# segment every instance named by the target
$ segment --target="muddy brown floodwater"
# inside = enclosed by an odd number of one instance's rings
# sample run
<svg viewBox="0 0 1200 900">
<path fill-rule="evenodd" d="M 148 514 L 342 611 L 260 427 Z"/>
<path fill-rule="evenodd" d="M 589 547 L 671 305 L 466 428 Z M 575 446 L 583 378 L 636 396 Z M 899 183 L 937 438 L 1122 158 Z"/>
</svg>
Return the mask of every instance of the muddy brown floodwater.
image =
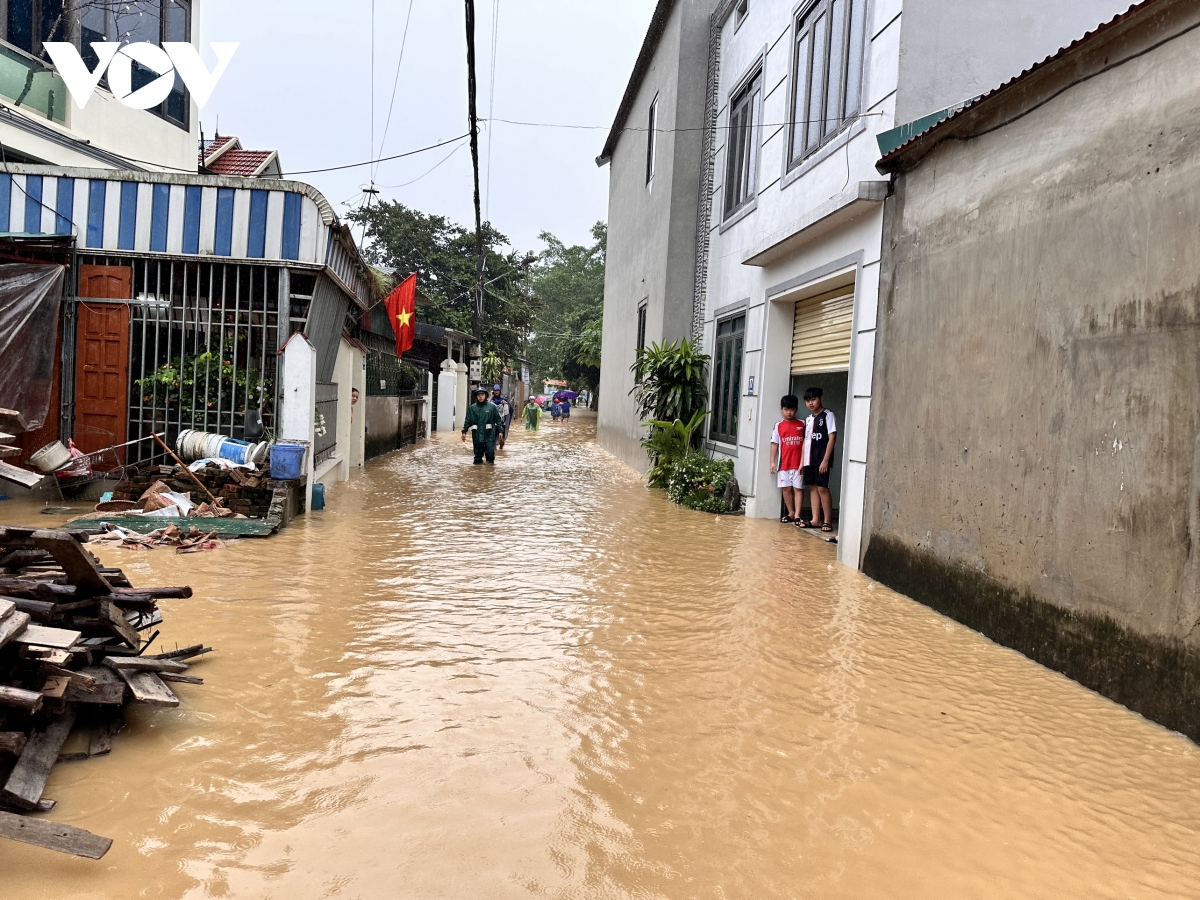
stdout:
<svg viewBox="0 0 1200 900">
<path fill-rule="evenodd" d="M 1200 754 L 1194 744 L 836 564 L 831 547 L 777 523 L 717 517 L 676 508 L 596 447 L 593 419 L 582 416 L 531 437 L 518 432 L 495 468 L 471 467 L 469 449 L 445 436 L 379 460 L 331 493 L 329 507 L 267 541 L 245 541 L 209 554 L 103 552 L 139 583 L 191 583 L 194 599 L 166 602 L 166 641 L 211 643 L 219 651 L 195 667 L 205 686 L 181 686 L 178 710 L 136 710 L 110 756 L 56 767 L 46 793 L 60 802 L 55 817 L 116 839 L 106 859 L 92 863 L 0 840 L 0 896 L 8 898 L 525 898 L 921 898 L 1175 898 L 1200 896 Z M 48 518 L 11 501 L 0 505 L 0 519 L 46 522 Z"/>
</svg>

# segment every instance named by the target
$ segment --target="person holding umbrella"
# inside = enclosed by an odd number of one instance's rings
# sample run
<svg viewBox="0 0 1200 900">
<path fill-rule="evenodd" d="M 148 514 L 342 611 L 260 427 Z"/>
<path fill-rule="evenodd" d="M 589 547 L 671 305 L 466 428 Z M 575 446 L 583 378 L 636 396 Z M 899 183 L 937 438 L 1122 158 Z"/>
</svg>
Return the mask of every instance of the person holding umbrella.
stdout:
<svg viewBox="0 0 1200 900">
<path fill-rule="evenodd" d="M 465 443 L 468 431 L 472 432 L 475 465 L 483 464 L 485 456 L 488 463 L 494 465 L 497 438 L 501 433 L 503 425 L 498 408 L 488 400 L 488 391 L 481 386 L 474 391 L 474 402 L 467 410 L 460 439 Z"/>
</svg>

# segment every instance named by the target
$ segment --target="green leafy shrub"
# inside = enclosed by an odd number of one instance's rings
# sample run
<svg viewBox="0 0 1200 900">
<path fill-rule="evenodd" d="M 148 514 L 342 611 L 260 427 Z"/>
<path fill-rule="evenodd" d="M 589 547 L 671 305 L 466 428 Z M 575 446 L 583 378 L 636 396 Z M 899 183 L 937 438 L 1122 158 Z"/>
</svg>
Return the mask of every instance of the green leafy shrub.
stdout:
<svg viewBox="0 0 1200 900">
<path fill-rule="evenodd" d="M 674 466 L 688 454 L 692 447 L 694 435 L 703 423 L 710 411 L 702 409 L 695 413 L 686 424 L 678 419 L 673 421 L 655 420 L 645 423 L 650 429 L 641 442 L 651 457 L 651 468 L 648 474 L 649 486 L 663 488 Z"/>
<path fill-rule="evenodd" d="M 714 460 L 699 451 L 690 451 L 671 466 L 666 478 L 667 497 L 674 502 L 695 509 L 714 512 L 724 512 L 723 496 L 727 483 L 733 475 L 734 465 L 731 459 Z"/>
<path fill-rule="evenodd" d="M 656 344 L 638 351 L 637 359 L 631 368 L 635 377 L 635 384 L 630 393 L 634 396 L 640 415 L 660 421 L 689 421 L 697 412 L 707 407 L 707 368 L 711 357 L 700 352 L 699 341 L 682 340 L 677 342 Z"/>
</svg>

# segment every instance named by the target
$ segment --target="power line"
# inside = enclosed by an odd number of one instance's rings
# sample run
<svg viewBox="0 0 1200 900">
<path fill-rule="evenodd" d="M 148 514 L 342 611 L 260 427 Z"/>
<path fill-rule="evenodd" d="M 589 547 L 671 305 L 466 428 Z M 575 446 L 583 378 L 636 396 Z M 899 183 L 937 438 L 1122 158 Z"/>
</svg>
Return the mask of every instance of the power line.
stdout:
<svg viewBox="0 0 1200 900">
<path fill-rule="evenodd" d="M 533 122 L 500 118 L 490 118 L 484 121 L 519 126 L 571 130 L 586 130 L 611 131 L 611 125 L 587 125 L 563 123 Z M 706 126 L 686 128 L 658 128 L 650 129 L 638 126 L 623 126 L 619 133 L 634 132 L 644 133 L 652 130 L 658 134 L 697 132 L 708 130 Z M 841 122 L 850 120 L 839 117 L 827 117 L 829 118 L 800 119 L 777 123 L 762 123 L 751 127 L 767 128 L 782 127 L 790 125 L 802 125 L 820 122 Z M 885 115 L 882 111 L 854 114 L 850 119 L 879 116 Z M 720 125 L 716 128 L 725 130 L 745 127 L 738 125 Z"/>
<path fill-rule="evenodd" d="M 498 44 L 498 21 L 500 0 L 493 0 L 492 39 L 490 76 L 489 85 L 489 122 L 494 110 L 494 102 Z M 488 131 L 487 162 L 487 183 L 485 201 L 485 216 L 490 221 L 491 162 L 492 158 L 493 134 L 489 127 Z"/>
<path fill-rule="evenodd" d="M 372 148 L 372 152 L 383 152 L 393 113 L 401 66 L 403 60 L 412 11 L 415 0 L 409 0 L 409 4 L 400 49 L 389 107 L 388 115 L 378 151 Z M 374 174 L 377 174 L 377 166 Z"/>
<path fill-rule="evenodd" d="M 385 157 L 354 163 L 307 170 L 300 170 L 284 173 L 282 177 L 289 177 L 295 175 L 313 174 L 372 165 L 373 164 L 403 158 L 445 146 L 468 137 L 470 133 L 465 133 L 454 138 L 410 151 Z"/>
<path fill-rule="evenodd" d="M 465 144 L 459 143 L 454 149 L 441 160 L 421 175 L 407 182 L 396 185 L 379 185 L 379 187 L 391 190 L 407 187 L 423 179 L 441 166 L 457 153 Z"/>
</svg>

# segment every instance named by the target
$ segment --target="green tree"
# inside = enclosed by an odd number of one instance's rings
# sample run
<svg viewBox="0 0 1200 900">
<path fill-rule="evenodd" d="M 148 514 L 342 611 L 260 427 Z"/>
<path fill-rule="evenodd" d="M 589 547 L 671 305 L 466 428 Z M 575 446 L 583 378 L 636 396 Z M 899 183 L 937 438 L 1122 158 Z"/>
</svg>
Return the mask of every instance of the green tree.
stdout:
<svg viewBox="0 0 1200 900">
<path fill-rule="evenodd" d="M 594 392 L 599 386 L 599 350 L 602 325 L 607 228 L 603 222 L 597 222 L 591 230 L 593 241 L 590 245 L 567 245 L 550 233 L 543 233 L 539 236 L 546 246 L 532 272 L 532 289 L 540 308 L 528 356 L 535 381 L 547 378 L 565 378 L 574 386 L 588 388 Z"/>
<path fill-rule="evenodd" d="M 421 292 L 433 301 L 433 307 L 419 307 L 418 320 L 471 333 L 473 325 L 473 296 L 477 264 L 475 234 L 442 216 L 426 214 L 392 200 L 352 211 L 347 218 L 363 226 L 367 240 L 364 253 L 370 263 L 394 270 L 400 279 L 416 271 Z M 487 223 L 484 227 L 485 261 L 483 316 L 480 335 L 485 352 L 493 351 L 507 362 L 524 355 L 525 345 L 536 318 L 539 305 L 530 287 L 530 270 L 538 258 L 514 251 L 503 252 L 509 240 Z"/>
</svg>

